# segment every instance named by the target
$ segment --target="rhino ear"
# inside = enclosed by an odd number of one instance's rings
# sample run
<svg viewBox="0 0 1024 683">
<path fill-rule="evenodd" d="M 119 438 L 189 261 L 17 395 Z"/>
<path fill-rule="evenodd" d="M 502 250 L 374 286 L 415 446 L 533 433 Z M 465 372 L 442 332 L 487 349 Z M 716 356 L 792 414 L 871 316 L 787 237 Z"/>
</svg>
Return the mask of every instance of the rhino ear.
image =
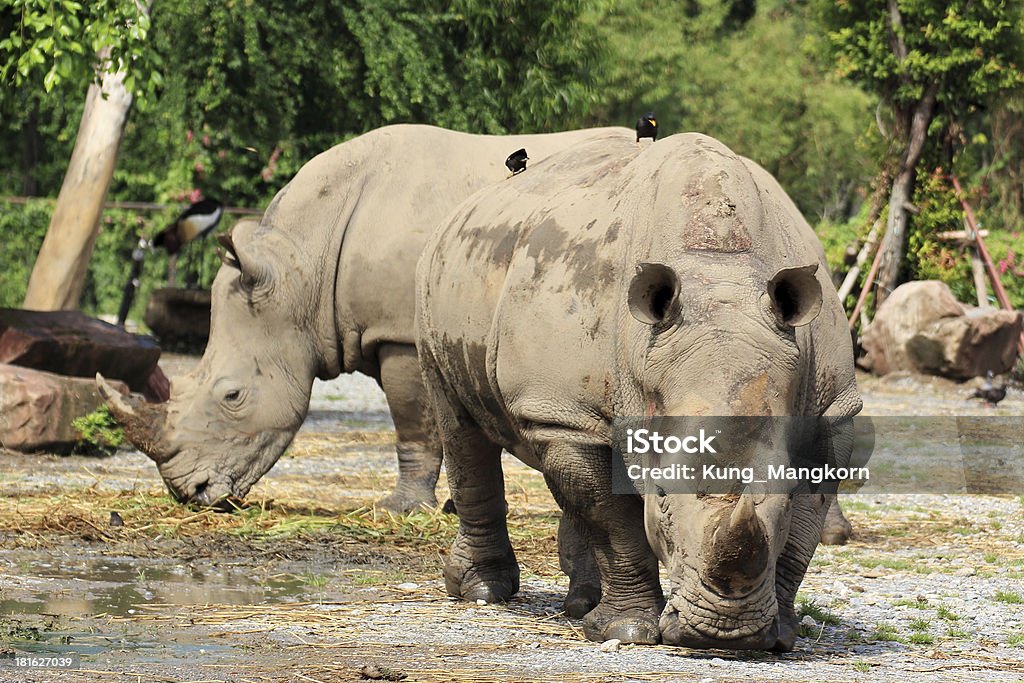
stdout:
<svg viewBox="0 0 1024 683">
<path fill-rule="evenodd" d="M 661 322 L 667 318 L 672 310 L 678 296 L 679 288 L 678 276 L 673 269 L 666 265 L 654 263 L 642 263 L 637 266 L 636 274 L 630 284 L 627 297 L 630 311 L 634 318 L 643 323 L 653 325 Z"/>
<path fill-rule="evenodd" d="M 259 257 L 258 250 L 244 247 L 240 244 L 235 234 L 238 224 L 232 230 L 217 237 L 218 242 L 224 249 L 218 251 L 222 262 L 225 266 L 239 270 L 240 274 L 239 282 L 243 289 L 250 293 L 261 290 L 268 289 L 273 281 L 273 271 L 269 263 Z"/>
<path fill-rule="evenodd" d="M 768 283 L 767 290 L 776 317 L 781 325 L 792 327 L 803 326 L 813 321 L 820 311 L 822 304 L 822 293 L 820 284 L 815 276 L 818 266 L 817 262 L 807 266 L 784 268 L 778 271 Z"/>
<path fill-rule="evenodd" d="M 240 270 L 241 268 L 236 249 L 233 243 L 230 230 L 228 233 L 218 235 L 216 239 L 222 248 L 218 249 L 217 253 L 223 265 Z"/>
</svg>

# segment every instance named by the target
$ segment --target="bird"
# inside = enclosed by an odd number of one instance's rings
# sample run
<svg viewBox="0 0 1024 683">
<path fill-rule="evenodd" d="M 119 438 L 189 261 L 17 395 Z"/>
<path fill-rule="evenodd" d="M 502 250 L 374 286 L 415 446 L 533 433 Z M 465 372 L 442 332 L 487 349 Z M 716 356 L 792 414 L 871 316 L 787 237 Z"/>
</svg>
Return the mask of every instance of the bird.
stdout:
<svg viewBox="0 0 1024 683">
<path fill-rule="evenodd" d="M 652 142 L 656 140 L 657 136 L 657 121 L 654 112 L 652 111 L 642 116 L 637 120 L 636 127 L 637 143 L 644 138 L 651 138 Z"/>
<path fill-rule="evenodd" d="M 1000 386 L 996 386 L 993 381 L 994 376 L 992 370 L 988 371 L 984 383 L 968 398 L 979 398 L 986 402 L 989 406 L 994 406 L 1004 399 L 1007 393 L 1005 382 Z"/>
<path fill-rule="evenodd" d="M 521 148 L 508 156 L 505 161 L 505 164 L 511 173 L 509 177 L 516 175 L 526 169 L 526 165 L 529 158 L 525 148 Z"/>
<path fill-rule="evenodd" d="M 177 254 L 186 243 L 205 237 L 217 226 L 223 213 L 223 205 L 215 199 L 204 199 L 190 205 L 168 226 L 154 237 L 152 243 L 154 247 L 162 247 L 171 255 Z"/>
</svg>

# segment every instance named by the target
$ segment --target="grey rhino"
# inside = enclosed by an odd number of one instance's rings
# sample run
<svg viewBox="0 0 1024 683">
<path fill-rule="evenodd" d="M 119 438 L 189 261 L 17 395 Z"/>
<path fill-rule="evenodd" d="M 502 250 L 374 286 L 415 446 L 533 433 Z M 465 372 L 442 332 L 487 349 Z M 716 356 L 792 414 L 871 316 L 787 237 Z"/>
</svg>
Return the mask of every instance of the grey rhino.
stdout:
<svg viewBox="0 0 1024 683">
<path fill-rule="evenodd" d="M 154 406 L 129 402 L 98 380 L 116 417 L 124 424 L 129 440 L 156 461 L 169 489 L 179 500 L 211 505 L 230 496 L 242 497 L 279 458 L 306 417 L 314 378 L 330 379 L 342 372 L 362 372 L 376 379 L 384 390 L 397 431 L 400 476 L 395 489 L 382 505 L 398 511 L 436 502 L 434 491 L 441 462 L 440 448 L 432 441 L 414 342 L 414 268 L 428 234 L 444 215 L 476 190 L 505 178 L 504 160 L 509 153 L 524 146 L 534 162 L 582 140 L 629 130 L 608 128 L 537 135 L 501 136 L 471 135 L 423 125 L 396 125 L 379 129 L 332 148 L 309 161 L 271 203 L 261 221 L 239 224 L 223 242 L 228 252 L 214 282 L 210 340 L 200 363 L 189 375 L 174 379 L 169 403 Z"/>
<path fill-rule="evenodd" d="M 481 191 L 461 205 L 428 240 L 416 273 L 419 352 L 461 526 L 443 573 L 449 594 L 471 600 L 502 601 L 518 591 L 519 570 L 508 538 L 500 453 L 503 448 L 542 472 L 562 510 L 563 569 L 571 576 L 567 611 L 582 613 L 588 639 L 739 649 L 793 649 L 797 624 L 793 599 L 819 540 L 832 495 L 742 491 L 717 495 L 635 495 L 613 493 L 610 460 L 615 416 L 853 416 L 862 406 L 855 382 L 851 339 L 816 236 L 776 181 L 763 169 L 707 136 L 683 133 L 643 147 L 617 134 L 583 143 L 551 157 L 504 184 Z M 829 446 L 844 463 L 854 444 L 849 430 L 838 430 Z M 668 569 L 674 588 L 666 604 L 659 581 L 659 558 Z M 788 448 L 784 433 L 774 441 Z"/>
</svg>

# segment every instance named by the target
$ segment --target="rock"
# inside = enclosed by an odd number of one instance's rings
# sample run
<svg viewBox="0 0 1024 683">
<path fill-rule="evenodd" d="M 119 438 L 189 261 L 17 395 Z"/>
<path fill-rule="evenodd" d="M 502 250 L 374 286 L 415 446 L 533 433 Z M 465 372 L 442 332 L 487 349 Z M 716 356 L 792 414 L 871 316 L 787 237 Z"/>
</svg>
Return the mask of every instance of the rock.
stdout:
<svg viewBox="0 0 1024 683">
<path fill-rule="evenodd" d="M 621 644 L 621 639 L 611 639 L 604 642 L 600 645 L 600 651 L 605 652 L 615 652 L 619 651 Z"/>
<path fill-rule="evenodd" d="M 411 582 L 397 584 L 396 588 L 403 591 L 413 591 L 419 589 L 419 584 Z"/>
<path fill-rule="evenodd" d="M 814 618 L 809 615 L 805 615 L 800 621 L 800 625 L 809 628 L 813 629 L 818 628 L 818 625 Z"/>
<path fill-rule="evenodd" d="M 482 599 L 477 599 L 475 603 L 479 606 L 485 606 L 488 604 L 486 600 Z"/>
<path fill-rule="evenodd" d="M 144 317 L 145 323 L 157 336 L 161 342 L 189 346 L 204 346 L 209 339 L 212 295 L 209 290 L 162 288 L 154 291 L 149 300 Z"/>
<path fill-rule="evenodd" d="M 118 327 L 74 311 L 42 312 L 0 308 L 0 362 L 72 377 L 94 378 L 98 371 L 107 378 L 123 380 L 134 391 L 143 391 L 155 371 L 161 352 L 159 346 L 149 337 L 133 335 Z"/>
<path fill-rule="evenodd" d="M 862 344 L 867 353 L 859 364 L 878 375 L 902 370 L 961 379 L 984 375 L 990 370 L 997 375 L 1011 370 L 1016 358 L 1016 345 L 1023 325 L 1019 312 L 966 306 L 957 301 L 946 284 L 938 281 L 920 281 L 903 284 L 888 297 L 863 335 Z"/>
<path fill-rule="evenodd" d="M 844 583 L 840 581 L 836 581 L 832 587 L 832 592 L 837 598 L 844 599 L 849 597 L 852 591 Z"/>
<path fill-rule="evenodd" d="M 975 568 L 971 567 L 963 567 L 955 571 L 955 576 L 960 577 L 968 577 L 975 576 L 977 572 Z"/>
<path fill-rule="evenodd" d="M 0 444 L 5 448 L 28 452 L 42 450 L 57 452 L 68 452 L 80 437 L 71 424 L 75 418 L 91 413 L 103 403 L 94 380 L 69 377 L 18 366 L 0 364 Z M 127 395 L 129 389 L 124 383 L 116 380 L 111 383 L 118 390 Z"/>
</svg>

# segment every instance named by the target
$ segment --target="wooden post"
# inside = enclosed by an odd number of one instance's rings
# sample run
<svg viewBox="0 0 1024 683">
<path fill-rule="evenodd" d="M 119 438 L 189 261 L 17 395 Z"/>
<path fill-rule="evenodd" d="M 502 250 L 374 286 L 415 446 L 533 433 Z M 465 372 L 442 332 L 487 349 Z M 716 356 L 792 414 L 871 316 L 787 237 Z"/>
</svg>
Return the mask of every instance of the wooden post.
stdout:
<svg viewBox="0 0 1024 683">
<path fill-rule="evenodd" d="M 968 225 L 968 229 L 975 235 L 977 250 L 980 255 L 991 281 L 997 300 L 1002 308 L 1011 311 L 1015 310 L 1008 298 L 998 273 L 995 269 L 982 236 L 978 231 L 975 217 L 972 209 L 965 199 L 962 188 L 956 176 L 950 173 L 950 178 L 958 199 L 963 207 L 965 219 Z M 1018 353 L 1024 354 L 1024 331 L 1018 340 Z"/>
</svg>

